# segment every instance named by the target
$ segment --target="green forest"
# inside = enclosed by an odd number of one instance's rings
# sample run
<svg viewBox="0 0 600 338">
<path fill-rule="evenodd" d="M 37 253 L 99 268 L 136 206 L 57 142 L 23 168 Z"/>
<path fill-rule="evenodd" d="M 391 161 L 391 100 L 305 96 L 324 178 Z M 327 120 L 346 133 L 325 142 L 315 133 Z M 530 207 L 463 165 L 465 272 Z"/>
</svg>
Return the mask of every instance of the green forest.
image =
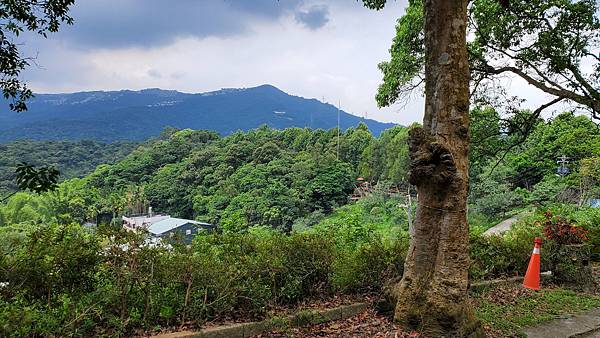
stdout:
<svg viewBox="0 0 600 338">
<path fill-rule="evenodd" d="M 600 323 L 588 324 L 600 311 L 600 14 L 596 0 L 412 0 L 401 2 L 370 0 L 338 2 L 286 1 L 172 2 L 120 0 L 107 7 L 74 0 L 0 0 L 0 139 L 11 143 L 0 143 L 0 337 L 120 337 L 177 336 L 308 337 L 523 337 L 531 334 L 552 337 L 597 335 Z M 47 72 L 30 51 L 45 50 Z M 177 89 L 96 90 L 100 88 L 146 88 L 150 85 Z M 256 83 L 275 83 L 309 98 L 291 95 L 276 87 Z M 391 121 L 410 121 L 400 125 L 369 120 L 367 114 Z M 393 41 L 380 41 L 396 20 Z M 342 100 L 349 110 L 363 113 L 362 117 L 342 112 Z M 585 330 L 573 332 L 578 320 Z M 423 101 L 408 103 L 420 93 Z M 399 18 L 391 7 L 405 11 Z M 33 93 L 41 88 L 55 94 Z"/>
<path fill-rule="evenodd" d="M 133 142 L 117 142 L 106 144 L 90 140 L 82 141 L 40 141 L 22 140 L 8 143 L 0 144 L 0 196 L 12 192 L 17 188 L 15 180 L 15 169 L 19 163 L 24 162 L 37 166 L 52 166 L 59 170 L 62 179 L 80 178 L 92 172 L 98 165 L 117 162 L 126 156 L 138 145 Z"/>
<path fill-rule="evenodd" d="M 79 222 L 94 221 L 99 213 L 120 214 L 144 213 L 150 205 L 156 212 L 213 223 L 223 228 L 242 230 L 259 224 L 288 232 L 297 219 L 328 214 L 337 207 L 347 204 L 360 178 L 383 190 L 401 187 L 405 193 L 409 166 L 407 137 L 411 127 L 397 126 L 389 129 L 376 139 L 363 124 L 338 134 L 337 130 L 314 130 L 298 128 L 279 130 L 262 127 L 249 132 L 240 132 L 221 138 L 215 132 L 167 129 L 157 138 L 146 141 L 117 163 L 100 165 L 83 178 L 65 180 L 57 191 L 40 195 L 20 193 L 8 201 L 3 211 L 5 223 L 14 224 L 7 215 L 15 214 L 10 205 L 26 207 L 39 216 L 27 221 L 40 222 L 59 215 L 65 219 Z M 473 148 L 471 152 L 471 180 L 470 205 L 473 212 L 494 220 L 519 207 L 559 202 L 582 206 L 600 195 L 597 184 L 600 176 L 600 130 L 588 117 L 564 113 L 548 121 L 540 119 L 529 136 L 523 141 L 517 131 L 513 134 L 503 132 L 505 122 L 491 109 L 473 110 Z M 76 166 L 83 172 L 89 164 L 89 158 L 82 156 L 78 147 L 56 154 L 56 143 L 49 141 L 47 153 L 54 153 L 56 157 L 48 157 L 44 165 L 59 162 Z M 106 157 L 94 157 L 94 161 L 109 163 L 109 150 L 113 160 L 132 146 L 118 143 L 105 146 L 100 152 Z M 79 201 L 79 205 L 56 205 L 62 212 L 35 208 L 55 199 Z M 557 160 L 562 156 L 568 156 L 570 173 L 565 178 L 557 175 Z M 19 154 L 30 150 L 30 142 L 8 144 L 12 153 Z M 68 170 L 65 176 L 79 176 Z"/>
<path fill-rule="evenodd" d="M 289 305 L 321 294 L 368 292 L 379 290 L 390 273 L 400 273 L 409 238 L 408 212 L 417 206 L 408 207 L 408 192 L 415 196 L 406 181 L 409 165 L 407 138 L 410 127 L 395 126 L 374 138 L 364 124 L 344 131 L 294 128 L 279 130 L 263 127 L 222 137 L 213 132 L 167 129 L 161 135 L 138 146 L 124 158 L 112 164 L 102 164 L 86 176 L 64 180 L 55 191 L 39 194 L 20 191 L 0 206 L 0 278 L 3 282 L 0 312 L 3 334 L 40 334 L 117 335 L 181 324 L 193 318 L 196 325 L 228 316 L 233 308 L 241 316 L 263 316 L 270 308 Z M 600 211 L 587 206 L 591 199 L 600 197 L 600 129 L 587 117 L 564 113 L 548 120 L 538 119 L 530 135 L 522 141 L 518 132 L 505 131 L 506 122 L 493 109 L 473 110 L 471 165 L 472 186 L 469 207 L 472 260 L 470 274 L 475 281 L 523 272 L 534 236 L 543 230 L 536 226 L 548 211 L 567 218 L 590 231 L 593 257 L 600 257 Z M 121 230 L 119 215 L 142 213 L 150 206 L 160 213 L 217 224 L 217 231 L 198 236 L 190 247 L 173 239 L 172 248 L 144 246 L 143 235 Z M 483 237 L 481 233 L 502 219 L 525 210 L 531 212 L 503 237 Z M 370 182 L 374 188 L 356 202 L 350 198 L 361 182 Z M 568 155 L 570 175 L 557 177 L 557 158 Z M 130 144 L 111 146 L 123 153 Z M 80 226 L 102 220 L 95 229 Z M 71 162 L 76 163 L 81 157 L 76 151 Z M 134 246 L 137 250 L 122 250 L 123 245 Z M 12 152 L 18 153 L 17 144 L 11 144 Z"/>
</svg>

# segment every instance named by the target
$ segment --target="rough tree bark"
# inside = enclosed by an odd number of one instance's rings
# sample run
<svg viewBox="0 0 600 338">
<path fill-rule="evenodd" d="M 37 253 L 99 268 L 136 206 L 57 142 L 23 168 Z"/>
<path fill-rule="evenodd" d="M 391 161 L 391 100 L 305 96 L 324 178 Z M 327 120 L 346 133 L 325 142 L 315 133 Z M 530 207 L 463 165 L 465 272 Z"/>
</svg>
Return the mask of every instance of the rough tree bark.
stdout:
<svg viewBox="0 0 600 338">
<path fill-rule="evenodd" d="M 465 337 L 482 336 L 481 326 L 475 317 L 467 296 L 469 259 L 468 243 L 469 235 L 466 213 L 466 204 L 468 189 L 469 113 L 469 68 L 466 44 L 467 0 L 424 0 L 426 57 L 425 108 L 423 127 L 411 130 L 409 143 L 411 163 L 410 182 L 418 188 L 418 205 L 414 226 L 414 233 L 405 263 L 403 278 L 392 290 L 396 299 L 395 320 L 408 327 L 424 333 L 427 337 Z"/>
</svg>

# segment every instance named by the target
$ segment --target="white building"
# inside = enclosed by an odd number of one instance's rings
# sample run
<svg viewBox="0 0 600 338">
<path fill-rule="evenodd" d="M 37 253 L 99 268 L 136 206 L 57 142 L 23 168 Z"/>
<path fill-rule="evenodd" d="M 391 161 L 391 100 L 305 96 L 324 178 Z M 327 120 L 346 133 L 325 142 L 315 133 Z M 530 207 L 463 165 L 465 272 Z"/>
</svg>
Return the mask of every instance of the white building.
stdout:
<svg viewBox="0 0 600 338">
<path fill-rule="evenodd" d="M 144 229 L 148 231 L 151 237 L 150 241 L 157 242 L 164 238 L 171 238 L 175 237 L 189 243 L 198 232 L 214 229 L 211 224 L 187 219 L 175 218 L 168 215 L 153 215 L 148 215 L 131 217 L 122 216 L 123 226 L 126 230 L 134 231 Z"/>
<path fill-rule="evenodd" d="M 128 230 L 135 230 L 148 227 L 153 224 L 160 221 L 171 218 L 171 216 L 167 215 L 144 215 L 140 216 L 129 217 L 123 216 L 122 219 L 122 223 L 124 228 Z"/>
</svg>

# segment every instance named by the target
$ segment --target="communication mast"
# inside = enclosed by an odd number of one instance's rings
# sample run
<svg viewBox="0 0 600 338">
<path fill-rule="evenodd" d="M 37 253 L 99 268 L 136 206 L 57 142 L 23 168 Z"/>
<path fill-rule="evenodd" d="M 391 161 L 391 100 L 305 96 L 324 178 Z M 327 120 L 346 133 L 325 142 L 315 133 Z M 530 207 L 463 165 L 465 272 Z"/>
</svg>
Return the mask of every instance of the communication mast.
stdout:
<svg viewBox="0 0 600 338">
<path fill-rule="evenodd" d="M 570 173 L 570 169 L 567 166 L 568 162 L 569 164 L 569 158 L 564 155 L 557 160 L 557 164 L 559 164 L 559 166 L 557 169 L 557 175 L 563 177 L 569 174 Z"/>
<path fill-rule="evenodd" d="M 341 103 L 342 102 L 338 101 L 337 121 L 337 153 L 336 157 L 339 161 L 340 140 L 340 111 Z"/>
</svg>

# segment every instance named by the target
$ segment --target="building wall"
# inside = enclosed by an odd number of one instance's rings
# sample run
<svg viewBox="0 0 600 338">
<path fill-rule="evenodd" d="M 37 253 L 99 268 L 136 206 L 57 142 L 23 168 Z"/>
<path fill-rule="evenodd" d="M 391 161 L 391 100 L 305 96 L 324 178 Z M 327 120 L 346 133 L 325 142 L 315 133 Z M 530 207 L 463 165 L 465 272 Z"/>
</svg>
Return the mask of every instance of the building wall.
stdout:
<svg viewBox="0 0 600 338">
<path fill-rule="evenodd" d="M 173 238 L 174 239 L 182 239 L 186 243 L 190 243 L 193 239 L 195 235 L 199 232 L 207 230 L 211 230 L 211 228 L 198 225 L 191 223 L 186 223 L 176 228 L 166 232 L 157 237 L 164 238 L 162 239 L 166 240 Z M 192 233 L 187 234 L 188 229 Z"/>
</svg>

